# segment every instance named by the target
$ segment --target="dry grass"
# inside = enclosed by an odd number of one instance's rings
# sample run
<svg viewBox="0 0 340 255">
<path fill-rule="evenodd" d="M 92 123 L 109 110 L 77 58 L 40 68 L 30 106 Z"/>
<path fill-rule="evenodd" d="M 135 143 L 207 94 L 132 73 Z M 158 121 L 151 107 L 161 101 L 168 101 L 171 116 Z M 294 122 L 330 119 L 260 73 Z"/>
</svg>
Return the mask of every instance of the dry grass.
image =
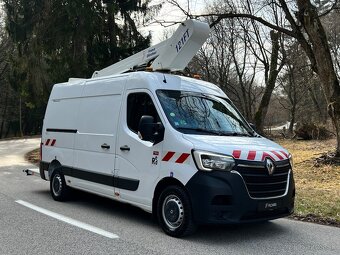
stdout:
<svg viewBox="0 0 340 255">
<path fill-rule="evenodd" d="M 334 150 L 336 142 L 333 138 L 332 140 L 316 141 L 277 140 L 278 143 L 290 151 L 293 156 L 294 162 L 294 175 L 296 186 L 296 199 L 295 214 L 299 216 L 304 216 L 311 215 L 323 218 L 327 218 L 340 223 L 340 165 L 325 165 L 315 166 L 315 159 L 325 153 Z"/>
<path fill-rule="evenodd" d="M 40 149 L 38 149 L 40 148 L 36 149 L 27 153 L 25 156 L 26 160 L 27 160 L 33 164 L 37 165 L 38 167 L 40 160 Z"/>
</svg>

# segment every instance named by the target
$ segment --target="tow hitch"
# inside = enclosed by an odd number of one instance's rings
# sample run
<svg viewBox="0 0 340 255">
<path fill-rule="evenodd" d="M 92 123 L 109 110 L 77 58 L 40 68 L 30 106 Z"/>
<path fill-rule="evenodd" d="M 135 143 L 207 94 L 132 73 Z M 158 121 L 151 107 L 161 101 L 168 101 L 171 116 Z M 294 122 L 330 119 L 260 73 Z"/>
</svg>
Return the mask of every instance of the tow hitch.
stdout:
<svg viewBox="0 0 340 255">
<path fill-rule="evenodd" d="M 38 168 L 34 168 L 36 169 L 26 169 L 22 171 L 25 172 L 27 176 L 35 176 L 40 177 L 40 173 Z"/>
</svg>

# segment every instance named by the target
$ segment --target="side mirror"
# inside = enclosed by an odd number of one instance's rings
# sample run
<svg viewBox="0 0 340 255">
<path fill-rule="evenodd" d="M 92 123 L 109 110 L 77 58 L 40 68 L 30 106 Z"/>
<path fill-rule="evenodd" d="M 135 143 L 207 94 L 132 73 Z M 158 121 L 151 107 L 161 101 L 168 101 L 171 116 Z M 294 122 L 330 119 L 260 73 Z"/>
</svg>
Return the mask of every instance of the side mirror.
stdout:
<svg viewBox="0 0 340 255">
<path fill-rule="evenodd" d="M 154 123 L 154 118 L 151 116 L 146 115 L 142 116 L 139 123 L 138 132 L 141 139 L 145 141 L 149 141 L 154 143 L 155 144 L 159 143 L 160 142 L 164 139 L 164 128 L 162 124 L 160 123 Z"/>
</svg>

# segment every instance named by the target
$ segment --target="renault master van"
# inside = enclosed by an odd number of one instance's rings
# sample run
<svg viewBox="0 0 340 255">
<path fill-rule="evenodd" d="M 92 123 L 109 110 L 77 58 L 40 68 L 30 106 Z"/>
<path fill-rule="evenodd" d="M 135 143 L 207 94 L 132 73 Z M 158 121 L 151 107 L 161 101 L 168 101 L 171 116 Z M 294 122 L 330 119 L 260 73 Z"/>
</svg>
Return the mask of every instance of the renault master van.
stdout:
<svg viewBox="0 0 340 255">
<path fill-rule="evenodd" d="M 72 79 L 68 82 L 54 85 L 48 103 L 44 120 L 42 134 L 40 172 L 41 178 L 50 181 L 50 188 L 53 199 L 60 201 L 67 199 L 71 189 L 77 189 L 92 193 L 136 206 L 155 215 L 161 227 L 168 235 L 177 237 L 191 234 L 199 224 L 228 224 L 270 220 L 286 216 L 293 212 L 295 191 L 292 167 L 292 158 L 288 151 L 277 144 L 257 134 L 242 116 L 225 93 L 216 85 L 200 80 L 173 74 L 163 71 L 138 71 L 94 77 L 90 79 Z M 173 47 L 186 45 L 192 32 L 189 26 L 179 37 Z M 184 32 L 188 34 L 184 40 Z M 154 50 L 148 50 L 152 55 Z"/>
</svg>

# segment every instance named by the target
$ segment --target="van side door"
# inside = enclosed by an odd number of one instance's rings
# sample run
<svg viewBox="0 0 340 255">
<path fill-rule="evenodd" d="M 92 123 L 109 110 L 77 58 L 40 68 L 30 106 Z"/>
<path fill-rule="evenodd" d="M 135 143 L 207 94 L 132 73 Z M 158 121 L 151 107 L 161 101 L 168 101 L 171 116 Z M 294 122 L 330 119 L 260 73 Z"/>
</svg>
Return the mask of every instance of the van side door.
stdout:
<svg viewBox="0 0 340 255">
<path fill-rule="evenodd" d="M 118 77 L 96 81 L 91 81 L 84 85 L 84 89 L 80 101 L 78 115 L 77 119 L 78 123 L 78 130 L 75 141 L 75 162 L 73 170 L 72 168 L 73 185 L 82 189 L 88 190 L 98 194 L 114 197 L 114 188 L 113 183 L 117 129 L 120 111 L 122 95 L 126 79 Z"/>
</svg>

